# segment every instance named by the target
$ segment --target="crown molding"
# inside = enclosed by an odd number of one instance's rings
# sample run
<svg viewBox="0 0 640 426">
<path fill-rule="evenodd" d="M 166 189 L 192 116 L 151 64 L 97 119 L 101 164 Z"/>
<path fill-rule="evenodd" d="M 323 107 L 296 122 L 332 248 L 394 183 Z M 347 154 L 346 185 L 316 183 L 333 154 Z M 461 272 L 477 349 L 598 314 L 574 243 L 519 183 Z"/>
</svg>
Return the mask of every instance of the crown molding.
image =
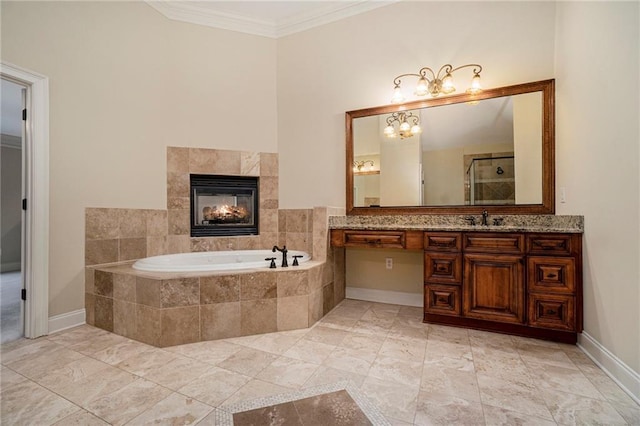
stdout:
<svg viewBox="0 0 640 426">
<path fill-rule="evenodd" d="M 308 12 L 293 15 L 279 21 L 250 18 L 242 15 L 219 11 L 200 6 L 196 3 L 167 0 L 145 0 L 145 2 L 169 19 L 217 28 L 272 38 L 277 38 L 303 31 L 318 26 L 323 25 L 394 3 L 400 0 L 363 0 L 342 4 L 334 4 Z"/>
</svg>

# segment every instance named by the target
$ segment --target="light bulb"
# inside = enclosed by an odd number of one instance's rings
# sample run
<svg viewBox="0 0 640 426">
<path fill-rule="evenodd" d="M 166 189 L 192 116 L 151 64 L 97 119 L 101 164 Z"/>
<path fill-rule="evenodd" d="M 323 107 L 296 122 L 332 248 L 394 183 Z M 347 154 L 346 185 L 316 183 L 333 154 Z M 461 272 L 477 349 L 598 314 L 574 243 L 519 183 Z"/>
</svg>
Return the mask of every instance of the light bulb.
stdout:
<svg viewBox="0 0 640 426">
<path fill-rule="evenodd" d="M 404 121 L 400 124 L 399 129 L 399 130 L 405 132 L 410 130 L 411 128 L 410 124 L 406 121 Z"/>
<path fill-rule="evenodd" d="M 451 93 L 456 90 L 455 89 L 452 76 L 450 73 L 447 73 L 443 79 L 442 82 L 442 92 L 445 93 Z"/>
<path fill-rule="evenodd" d="M 482 90 L 480 79 L 480 75 L 476 73 L 472 79 L 471 86 L 468 90 L 468 93 L 475 94 L 481 92 Z"/>
<path fill-rule="evenodd" d="M 393 126 L 392 125 L 388 125 L 384 130 L 383 132 L 386 136 L 391 137 L 392 137 L 391 135 L 395 134 L 395 130 Z"/>
<path fill-rule="evenodd" d="M 396 104 L 404 102 L 405 98 L 399 85 L 399 84 L 394 87 L 394 92 L 391 101 L 391 103 Z"/>
<path fill-rule="evenodd" d="M 422 131 L 421 127 L 417 124 L 416 124 L 411 127 L 411 133 L 414 134 L 420 134 Z"/>
<path fill-rule="evenodd" d="M 427 94 L 428 94 L 429 90 L 428 91 L 429 84 L 425 77 L 421 77 L 418 81 L 415 92 L 415 95 L 419 96 L 423 96 Z"/>
</svg>

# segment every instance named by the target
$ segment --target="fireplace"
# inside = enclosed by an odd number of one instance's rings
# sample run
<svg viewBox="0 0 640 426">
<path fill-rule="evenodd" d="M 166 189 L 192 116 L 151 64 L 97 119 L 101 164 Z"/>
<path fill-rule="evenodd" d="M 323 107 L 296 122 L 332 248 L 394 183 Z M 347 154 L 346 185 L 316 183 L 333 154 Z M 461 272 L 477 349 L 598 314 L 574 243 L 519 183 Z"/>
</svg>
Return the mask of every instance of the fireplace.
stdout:
<svg viewBox="0 0 640 426">
<path fill-rule="evenodd" d="M 219 236 L 258 235 L 258 218 L 259 212 L 258 205 L 259 201 L 258 192 L 258 177 L 210 175 L 190 175 L 191 219 L 191 237 Z"/>
</svg>

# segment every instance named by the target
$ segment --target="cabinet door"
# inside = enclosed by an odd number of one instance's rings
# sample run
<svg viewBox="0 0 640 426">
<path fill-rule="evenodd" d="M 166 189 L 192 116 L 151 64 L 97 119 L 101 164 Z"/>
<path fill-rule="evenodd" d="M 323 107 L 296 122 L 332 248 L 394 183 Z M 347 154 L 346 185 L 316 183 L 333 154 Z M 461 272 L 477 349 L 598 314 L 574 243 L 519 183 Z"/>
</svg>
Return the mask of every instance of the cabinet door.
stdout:
<svg viewBox="0 0 640 426">
<path fill-rule="evenodd" d="M 529 324 L 534 327 L 551 328 L 573 331 L 576 329 L 575 310 L 574 304 L 576 299 L 571 296 L 544 294 L 531 294 L 529 297 Z"/>
<path fill-rule="evenodd" d="M 424 306 L 425 312 L 436 314 L 459 316 L 460 312 L 460 286 L 454 286 L 434 284 L 425 284 L 424 297 L 425 297 Z"/>
<path fill-rule="evenodd" d="M 523 256 L 470 254 L 464 254 L 463 308 L 463 315 L 467 317 L 486 320 L 511 323 L 524 323 L 524 277 Z"/>
<path fill-rule="evenodd" d="M 424 261 L 424 278 L 425 282 L 441 283 L 446 284 L 461 284 L 462 268 L 461 261 L 462 257 L 460 254 L 436 253 L 425 252 Z"/>
</svg>

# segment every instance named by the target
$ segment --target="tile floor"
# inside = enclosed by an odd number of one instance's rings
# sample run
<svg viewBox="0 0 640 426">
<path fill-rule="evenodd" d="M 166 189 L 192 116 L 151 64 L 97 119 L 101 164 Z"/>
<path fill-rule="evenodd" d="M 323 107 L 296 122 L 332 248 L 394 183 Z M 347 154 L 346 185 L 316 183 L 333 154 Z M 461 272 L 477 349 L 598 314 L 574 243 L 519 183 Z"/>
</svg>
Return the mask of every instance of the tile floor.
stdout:
<svg viewBox="0 0 640 426">
<path fill-rule="evenodd" d="M 21 307 L 22 303 L 21 299 L 22 279 L 20 270 L 11 272 L 4 272 L 0 274 L 0 343 L 6 343 L 17 339 L 23 336 L 22 312 Z"/>
<path fill-rule="evenodd" d="M 216 412 L 241 401 L 271 396 L 348 379 L 393 425 L 426 424 L 467 425 L 640 424 L 640 407 L 575 346 L 450 327 L 422 324 L 420 309 L 346 299 L 312 328 L 308 329 L 198 343 L 159 349 L 88 326 L 82 326 L 35 340 L 20 340 L 1 346 L 1 424 L 69 425 L 140 424 L 215 424 Z"/>
</svg>

